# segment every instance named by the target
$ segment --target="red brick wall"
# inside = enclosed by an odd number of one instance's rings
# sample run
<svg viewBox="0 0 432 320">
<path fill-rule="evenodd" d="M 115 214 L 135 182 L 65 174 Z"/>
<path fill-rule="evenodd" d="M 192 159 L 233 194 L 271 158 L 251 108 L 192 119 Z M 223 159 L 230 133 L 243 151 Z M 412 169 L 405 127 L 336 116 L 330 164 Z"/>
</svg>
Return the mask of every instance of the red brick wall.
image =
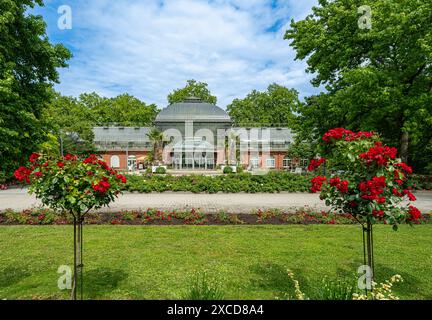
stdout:
<svg viewBox="0 0 432 320">
<path fill-rule="evenodd" d="M 101 155 L 106 163 L 111 166 L 111 156 L 115 155 L 119 157 L 120 162 L 120 166 L 118 169 L 126 170 L 127 168 L 127 161 L 126 152 L 124 151 L 106 151 L 108 152 L 101 153 Z M 146 151 L 129 151 L 128 154 L 129 156 L 133 155 L 137 158 L 139 158 L 147 155 L 149 153 Z"/>
</svg>

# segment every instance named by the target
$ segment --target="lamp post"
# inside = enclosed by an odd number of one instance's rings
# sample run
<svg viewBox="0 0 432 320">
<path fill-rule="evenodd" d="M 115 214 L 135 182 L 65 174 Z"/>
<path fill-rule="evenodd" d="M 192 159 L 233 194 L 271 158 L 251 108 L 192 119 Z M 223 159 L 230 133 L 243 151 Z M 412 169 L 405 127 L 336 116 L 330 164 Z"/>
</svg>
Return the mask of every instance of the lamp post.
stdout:
<svg viewBox="0 0 432 320">
<path fill-rule="evenodd" d="M 60 154 L 63 158 L 64 154 L 63 147 L 63 142 L 62 131 L 60 130 L 59 134 L 59 138 L 58 138 L 60 145 Z"/>
</svg>

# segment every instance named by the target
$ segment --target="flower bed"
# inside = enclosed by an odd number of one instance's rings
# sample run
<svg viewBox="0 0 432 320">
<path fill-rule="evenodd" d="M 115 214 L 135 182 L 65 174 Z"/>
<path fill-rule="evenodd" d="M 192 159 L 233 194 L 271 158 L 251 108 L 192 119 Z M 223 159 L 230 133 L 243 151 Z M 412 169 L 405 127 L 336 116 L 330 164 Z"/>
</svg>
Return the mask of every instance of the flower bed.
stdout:
<svg viewBox="0 0 432 320">
<path fill-rule="evenodd" d="M 207 176 L 201 175 L 175 176 L 170 175 L 162 176 L 161 175 L 127 176 L 127 183 L 123 186 L 123 190 L 142 193 L 172 191 L 186 191 L 196 193 L 215 193 L 219 192 L 230 193 L 236 193 L 240 192 L 253 193 L 261 192 L 268 193 L 274 193 L 283 191 L 292 192 L 309 192 L 310 184 L 310 176 L 304 175 L 293 174 L 286 172 L 278 172 L 274 171 L 264 175 L 254 175 L 247 173 L 241 173 L 234 175 Z"/>
<path fill-rule="evenodd" d="M 269 209 L 263 210 L 259 209 L 251 213 L 246 213 L 238 214 L 222 211 L 215 214 L 206 213 L 201 210 L 193 208 L 189 210 L 176 210 L 168 211 L 149 208 L 144 211 L 137 210 L 131 211 L 89 213 L 86 220 L 86 224 L 136 225 L 251 225 L 270 224 L 274 225 L 287 224 L 300 224 L 304 225 L 313 224 L 354 224 L 358 222 L 349 214 L 338 214 L 321 211 L 318 212 L 308 208 L 300 209 L 294 212 L 286 212 L 279 209 Z M 0 212 L 0 225 L 58 225 L 71 224 L 72 220 L 70 216 L 58 214 L 49 209 L 37 209 L 15 211 L 10 209 Z M 425 214 L 419 220 L 414 223 L 418 224 L 432 223 L 432 214 Z"/>
<path fill-rule="evenodd" d="M 432 190 L 432 176 L 430 175 L 424 175 L 412 174 L 410 180 L 409 187 L 415 190 Z"/>
</svg>

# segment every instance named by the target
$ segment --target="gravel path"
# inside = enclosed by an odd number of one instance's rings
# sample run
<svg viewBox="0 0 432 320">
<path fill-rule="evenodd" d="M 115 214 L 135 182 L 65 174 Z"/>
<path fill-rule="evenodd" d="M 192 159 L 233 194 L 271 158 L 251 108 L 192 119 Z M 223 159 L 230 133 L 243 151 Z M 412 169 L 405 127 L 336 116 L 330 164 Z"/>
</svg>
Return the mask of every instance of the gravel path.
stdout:
<svg viewBox="0 0 432 320">
<path fill-rule="evenodd" d="M 319 200 L 318 194 L 302 193 L 283 193 L 275 194 L 263 193 L 249 194 L 245 193 L 227 194 L 198 194 L 179 192 L 166 192 L 164 193 L 153 193 L 147 194 L 129 193 L 125 193 L 121 196 L 108 208 L 103 209 L 103 211 L 114 211 L 123 210 L 155 208 L 168 210 L 172 209 L 199 208 L 209 213 L 224 210 L 235 213 L 246 213 L 258 208 L 277 208 L 285 210 L 307 206 L 319 209 L 326 209 L 323 201 Z M 11 208 L 17 210 L 21 210 L 40 205 L 40 202 L 36 200 L 34 196 L 28 195 L 25 189 L 8 189 L 10 190 L 0 191 L 0 210 Z M 432 192 L 428 191 L 419 191 L 415 193 L 417 200 L 415 204 L 422 212 L 428 212 L 432 211 Z"/>
</svg>

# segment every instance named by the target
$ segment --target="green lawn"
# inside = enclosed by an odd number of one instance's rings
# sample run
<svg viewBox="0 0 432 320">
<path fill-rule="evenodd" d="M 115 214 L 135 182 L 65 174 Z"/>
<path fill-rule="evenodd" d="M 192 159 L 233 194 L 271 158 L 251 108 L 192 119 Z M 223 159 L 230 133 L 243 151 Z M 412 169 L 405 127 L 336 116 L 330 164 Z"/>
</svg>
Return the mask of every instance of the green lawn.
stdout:
<svg viewBox="0 0 432 320">
<path fill-rule="evenodd" d="M 285 270 L 290 267 L 295 273 L 305 292 L 326 275 L 332 278 L 352 276 L 362 261 L 361 232 L 359 226 L 341 225 L 291 225 L 285 226 L 85 226 L 85 298 L 100 299 L 180 299 L 190 284 L 194 272 L 206 269 L 209 275 L 222 280 L 226 299 L 274 299 L 287 291 L 292 292 Z M 72 226 L 1 226 L 0 231 L 0 298 L 68 299 L 68 293 L 57 288 L 57 268 L 61 265 L 72 263 Z M 432 225 L 420 225 L 415 227 L 403 226 L 397 233 L 387 226 L 377 226 L 375 230 L 375 249 L 377 280 L 381 281 L 395 274 L 401 274 L 406 281 L 395 286 L 395 293 L 406 299 L 432 299 Z"/>
</svg>

